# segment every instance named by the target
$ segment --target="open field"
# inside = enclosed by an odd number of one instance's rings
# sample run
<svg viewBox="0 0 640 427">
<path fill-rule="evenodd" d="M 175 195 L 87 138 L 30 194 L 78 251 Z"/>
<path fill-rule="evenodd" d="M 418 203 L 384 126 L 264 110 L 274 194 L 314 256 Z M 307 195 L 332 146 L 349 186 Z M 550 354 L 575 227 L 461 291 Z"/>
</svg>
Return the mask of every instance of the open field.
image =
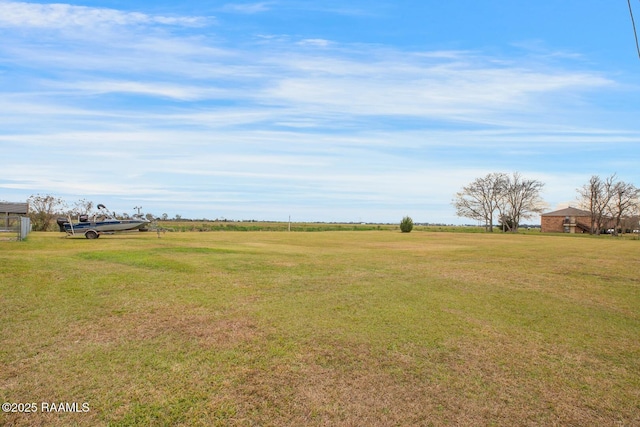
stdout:
<svg viewBox="0 0 640 427">
<path fill-rule="evenodd" d="M 407 234 L 386 230 L 311 233 L 257 232 L 166 233 L 159 238 L 153 233 L 107 236 L 94 240 L 61 238 L 59 233 L 32 233 L 26 242 L 0 242 L 0 401 L 36 404 L 37 413 L 1 413 L 0 425 L 30 426 L 105 425 L 240 425 L 359 425 L 640 426 L 640 241 L 562 236 L 412 232 Z M 80 413 L 42 413 L 42 402 L 68 403 Z"/>
<path fill-rule="evenodd" d="M 286 222 L 246 221 L 206 221 L 202 220 L 178 221 L 157 221 L 158 227 L 168 231 L 179 232 L 196 231 L 200 232 L 217 231 L 302 231 L 306 232 L 325 231 L 369 231 L 373 230 L 400 231 L 399 224 L 353 223 L 320 223 L 294 222 L 290 224 Z M 483 227 L 461 226 L 431 225 L 419 225 L 414 225 L 414 231 L 451 232 L 473 232 L 484 233 Z"/>
</svg>

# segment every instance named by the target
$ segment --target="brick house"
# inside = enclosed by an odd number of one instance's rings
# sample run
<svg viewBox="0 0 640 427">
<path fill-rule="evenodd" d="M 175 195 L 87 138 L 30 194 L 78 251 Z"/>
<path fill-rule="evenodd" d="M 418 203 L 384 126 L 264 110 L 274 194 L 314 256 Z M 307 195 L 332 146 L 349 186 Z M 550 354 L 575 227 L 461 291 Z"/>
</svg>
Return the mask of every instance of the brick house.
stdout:
<svg viewBox="0 0 640 427">
<path fill-rule="evenodd" d="M 590 233 L 591 213 L 588 211 L 570 207 L 563 209 L 547 213 L 541 215 L 541 232 L 572 233 Z"/>
</svg>

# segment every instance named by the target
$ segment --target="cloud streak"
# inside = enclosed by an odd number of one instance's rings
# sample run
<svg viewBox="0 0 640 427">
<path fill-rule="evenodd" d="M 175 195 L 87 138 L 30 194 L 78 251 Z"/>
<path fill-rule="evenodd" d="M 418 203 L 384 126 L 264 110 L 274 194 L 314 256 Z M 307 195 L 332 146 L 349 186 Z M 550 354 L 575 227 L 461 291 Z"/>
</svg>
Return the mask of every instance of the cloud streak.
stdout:
<svg viewBox="0 0 640 427">
<path fill-rule="evenodd" d="M 50 29 L 89 28 L 90 29 L 102 26 L 112 26 L 116 27 L 136 25 L 144 25 L 195 26 L 203 26 L 209 21 L 205 17 L 173 17 L 147 14 L 136 12 L 125 12 L 104 8 L 95 8 L 65 4 L 39 4 L 19 2 L 0 2 L 0 27 L 10 27 Z"/>
<path fill-rule="evenodd" d="M 259 2 L 255 3 L 229 3 L 223 6 L 222 10 L 228 12 L 246 14 L 253 14 L 266 12 L 270 10 L 270 6 L 274 3 L 272 2 Z"/>
</svg>

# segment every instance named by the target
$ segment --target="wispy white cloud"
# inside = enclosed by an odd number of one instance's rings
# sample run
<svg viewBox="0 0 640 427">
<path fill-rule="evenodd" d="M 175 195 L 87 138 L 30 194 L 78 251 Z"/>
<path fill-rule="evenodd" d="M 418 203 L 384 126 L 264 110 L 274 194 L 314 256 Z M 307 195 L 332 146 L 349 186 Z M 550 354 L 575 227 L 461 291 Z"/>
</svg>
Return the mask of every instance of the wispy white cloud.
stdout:
<svg viewBox="0 0 640 427">
<path fill-rule="evenodd" d="M 269 11 L 274 2 L 256 2 L 254 3 L 228 3 L 223 6 L 222 10 L 229 12 L 245 14 L 254 14 Z"/>
<path fill-rule="evenodd" d="M 358 17 L 371 17 L 381 14 L 388 13 L 393 10 L 386 2 L 367 2 L 363 5 L 358 5 L 352 2 L 326 0 L 321 2 L 311 2 L 304 0 L 289 0 L 281 2 L 282 7 L 314 14 L 323 13 L 323 14 L 332 15 Z"/>
<path fill-rule="evenodd" d="M 208 99 L 225 98 L 231 95 L 226 91 L 215 87 L 197 86 L 191 86 L 182 84 L 158 82 L 124 81 L 109 80 L 107 81 L 95 80 L 60 84 L 56 82 L 48 83 L 48 87 L 62 91 L 69 91 L 86 96 L 92 96 L 108 94 L 121 94 L 144 95 L 152 97 L 167 98 L 183 101 L 194 101 L 202 99 Z"/>
<path fill-rule="evenodd" d="M 206 24 L 208 19 L 201 17 L 168 16 L 152 15 L 136 12 L 124 12 L 112 9 L 77 6 L 66 4 L 40 4 L 21 2 L 2 1 L 0 5 L 0 27 L 43 28 L 69 28 L 78 27 L 93 28 L 100 26 L 157 25 L 198 26 Z"/>
<path fill-rule="evenodd" d="M 304 39 L 296 43 L 303 46 L 307 46 L 322 47 L 322 48 L 330 46 L 332 43 L 331 41 L 324 39 L 319 39 L 315 38 L 317 39 Z"/>
<path fill-rule="evenodd" d="M 334 67 L 329 74 L 316 69 L 316 75 L 293 75 L 275 80 L 273 85 L 264 89 L 259 96 L 284 104 L 292 104 L 352 115 L 412 116 L 487 123 L 495 116 L 509 117 L 512 112 L 547 108 L 552 106 L 555 98 L 563 103 L 562 93 L 593 90 L 613 85 L 612 81 L 602 77 L 578 72 L 540 73 L 528 70 L 473 67 L 440 69 L 427 67 L 410 72 L 381 64 L 374 70 L 370 64 L 366 73 L 355 70 L 362 64 L 353 64 L 354 68 L 341 75 Z"/>
</svg>

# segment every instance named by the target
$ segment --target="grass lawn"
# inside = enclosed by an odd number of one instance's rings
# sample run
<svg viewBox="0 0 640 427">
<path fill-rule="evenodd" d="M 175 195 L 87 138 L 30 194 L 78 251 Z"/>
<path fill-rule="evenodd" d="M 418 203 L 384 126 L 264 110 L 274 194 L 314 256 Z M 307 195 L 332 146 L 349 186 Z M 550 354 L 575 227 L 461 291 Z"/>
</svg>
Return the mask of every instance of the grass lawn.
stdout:
<svg viewBox="0 0 640 427">
<path fill-rule="evenodd" d="M 0 425 L 30 426 L 225 425 L 362 425 L 625 426 L 640 425 L 640 241 L 571 236 L 411 232 L 379 231 L 291 232 L 229 232 L 142 233 L 108 236 L 95 240 L 61 238 L 60 233 L 32 233 L 25 242 L 0 242 L 0 401 L 35 404 L 36 413 L 0 413 Z M 67 403 L 67 411 L 42 412 L 50 404 Z"/>
</svg>

